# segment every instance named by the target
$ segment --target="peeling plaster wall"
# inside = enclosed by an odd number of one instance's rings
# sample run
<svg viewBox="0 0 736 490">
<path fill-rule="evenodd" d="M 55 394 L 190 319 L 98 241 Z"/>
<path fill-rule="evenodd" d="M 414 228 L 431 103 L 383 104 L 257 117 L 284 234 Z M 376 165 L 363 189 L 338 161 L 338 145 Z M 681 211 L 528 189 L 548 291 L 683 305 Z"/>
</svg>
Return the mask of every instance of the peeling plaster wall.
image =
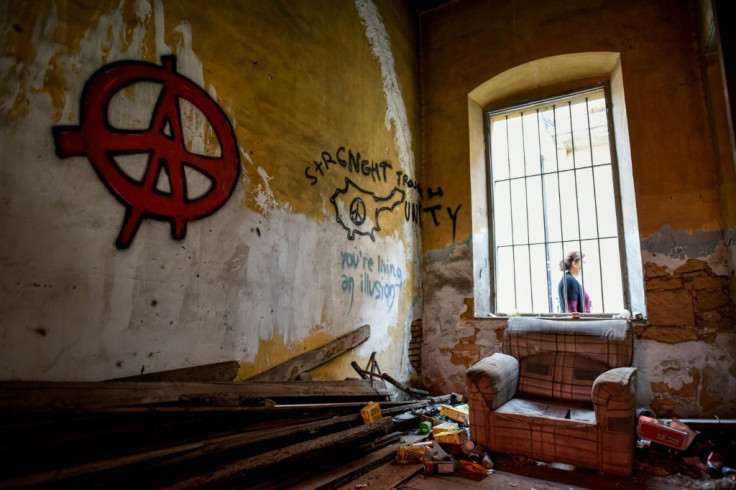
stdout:
<svg viewBox="0 0 736 490">
<path fill-rule="evenodd" d="M 475 318 L 473 308 L 471 185 L 468 117 L 469 94 L 489 80 L 513 68 L 536 60 L 574 53 L 605 52 L 620 55 L 640 237 L 648 317 L 636 326 L 636 365 L 639 369 L 638 404 L 653 408 L 660 416 L 701 417 L 736 415 L 736 356 L 733 293 L 734 270 L 733 233 L 735 204 L 732 150 L 728 143 L 719 68 L 713 56 L 705 56 L 698 44 L 697 3 L 686 0 L 670 2 L 645 1 L 489 2 L 458 0 L 422 15 L 420 22 L 421 39 L 425 186 L 435 190 L 434 199 L 424 199 L 425 209 L 441 201 L 443 215 L 445 208 L 458 210 L 454 220 L 434 221 L 425 216 L 423 239 L 425 256 L 423 338 L 421 371 L 423 384 L 435 393 L 454 391 L 465 393 L 465 370 L 480 359 L 500 350 L 505 320 Z M 507 100 L 552 93 L 554 88 L 535 85 L 531 94 L 504 93 Z M 567 80 L 557 81 L 568 90 L 574 82 Z"/>
<path fill-rule="evenodd" d="M 410 323 L 420 316 L 420 227 L 404 212 L 420 199 L 415 187 L 419 112 L 417 43 L 414 14 L 405 3 L 382 0 L 222 1 L 214 9 L 193 1 L 137 0 L 82 2 L 60 0 L 56 2 L 11 2 L 0 5 L 0 147 L 4 148 L 0 168 L 0 379 L 53 380 L 100 380 L 232 360 L 241 361 L 241 380 L 368 323 L 372 337 L 359 348 L 312 372 L 314 379 L 341 379 L 353 375 L 350 360 L 363 364 L 374 350 L 382 370 L 405 382 L 412 375 L 407 356 Z M 52 127 L 79 128 L 100 108 L 83 97 L 85 86 L 95 86 L 95 73 L 115 62 L 147 63 L 161 71 L 164 55 L 176 55 L 176 78 L 162 84 L 172 91 L 202 88 L 231 124 L 237 147 L 239 177 L 229 198 L 210 214 L 187 222 L 184 236 L 175 236 L 174 215 L 144 215 L 127 249 L 114 246 L 126 217 L 125 197 L 114 195 L 92 162 L 90 140 L 74 154 L 60 155 Z M 148 130 L 161 89 L 134 78 L 134 84 L 116 94 L 104 116 L 110 125 L 96 131 L 105 146 L 127 130 Z M 178 105 L 179 122 L 164 119 L 160 133 L 193 152 L 218 154 L 227 139 L 210 124 L 213 113 L 190 103 Z M 140 185 L 148 203 L 157 195 L 173 195 L 176 177 L 163 172 L 155 187 Z M 188 173 L 183 177 L 191 191 L 206 192 L 210 184 Z M 156 134 L 153 151 L 165 151 Z M 172 209 L 181 212 L 185 204 L 176 202 Z M 364 210 L 349 207 L 361 201 Z"/>
<path fill-rule="evenodd" d="M 458 393 L 465 393 L 465 370 L 480 359 L 501 350 L 500 338 L 505 322 L 497 320 L 477 320 L 472 317 L 473 303 L 472 265 L 471 248 L 467 243 L 453 245 L 441 259 L 429 256 L 424 279 L 425 297 L 423 312 L 423 343 L 421 353 L 421 368 L 422 380 L 425 387 L 435 393 L 453 392 Z"/>
</svg>

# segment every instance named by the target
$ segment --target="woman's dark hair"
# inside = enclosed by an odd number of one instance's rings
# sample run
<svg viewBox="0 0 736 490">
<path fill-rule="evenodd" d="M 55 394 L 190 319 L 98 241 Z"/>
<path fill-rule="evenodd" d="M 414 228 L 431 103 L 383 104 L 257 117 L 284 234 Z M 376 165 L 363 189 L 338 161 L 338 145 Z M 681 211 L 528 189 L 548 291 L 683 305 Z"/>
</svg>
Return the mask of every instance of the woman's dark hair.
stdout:
<svg viewBox="0 0 736 490">
<path fill-rule="evenodd" d="M 568 253 L 564 260 L 560 262 L 559 266 L 561 271 L 565 272 L 569 270 L 573 262 L 582 258 L 584 255 L 577 251 L 573 251 Z"/>
</svg>

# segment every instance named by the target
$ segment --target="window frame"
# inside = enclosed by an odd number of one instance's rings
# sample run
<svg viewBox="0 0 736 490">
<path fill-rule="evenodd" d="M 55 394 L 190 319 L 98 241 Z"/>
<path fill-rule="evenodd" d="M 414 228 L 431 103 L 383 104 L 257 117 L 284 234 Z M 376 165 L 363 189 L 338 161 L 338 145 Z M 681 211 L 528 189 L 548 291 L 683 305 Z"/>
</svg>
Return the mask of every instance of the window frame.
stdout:
<svg viewBox="0 0 736 490">
<path fill-rule="evenodd" d="M 493 190 L 493 172 L 490 122 L 494 115 L 532 109 L 574 97 L 602 91 L 606 106 L 606 121 L 608 133 L 612 182 L 616 220 L 617 239 L 619 250 L 619 264 L 621 275 L 624 308 L 631 311 L 627 262 L 619 172 L 615 143 L 615 137 L 610 90 L 610 83 L 600 82 L 591 85 L 565 90 L 555 94 L 533 98 L 522 102 L 493 106 L 483 111 L 483 125 L 486 168 L 489 252 L 490 292 L 490 313 L 495 316 L 506 316 L 511 312 L 499 311 L 497 303 L 497 284 L 496 277 L 497 243 L 495 229 L 495 210 Z M 567 312 L 522 312 L 526 315 L 553 317 L 561 317 L 570 316 Z M 583 316 L 611 317 L 616 314 L 595 311 Z M 600 235 L 596 235 L 595 240 L 601 240 Z M 579 242 L 583 239 L 579 237 L 573 241 Z M 529 175 L 525 173 L 525 178 Z"/>
<path fill-rule="evenodd" d="M 647 315 L 641 244 L 639 231 L 632 152 L 629 134 L 622 66 L 620 53 L 608 51 L 591 51 L 563 54 L 532 60 L 495 74 L 467 93 L 468 149 L 468 164 L 470 168 L 472 273 L 473 318 L 503 318 L 490 310 L 490 287 L 493 277 L 490 268 L 490 249 L 488 211 L 488 187 L 485 134 L 485 112 L 492 108 L 532 99 L 539 99 L 569 90 L 599 83 L 608 83 L 610 87 L 610 109 L 613 121 L 615 144 L 610 146 L 618 164 L 616 192 L 619 196 L 622 213 L 624 249 L 626 264 L 622 271 L 626 272 L 627 282 L 624 289 L 633 319 L 646 321 Z"/>
</svg>

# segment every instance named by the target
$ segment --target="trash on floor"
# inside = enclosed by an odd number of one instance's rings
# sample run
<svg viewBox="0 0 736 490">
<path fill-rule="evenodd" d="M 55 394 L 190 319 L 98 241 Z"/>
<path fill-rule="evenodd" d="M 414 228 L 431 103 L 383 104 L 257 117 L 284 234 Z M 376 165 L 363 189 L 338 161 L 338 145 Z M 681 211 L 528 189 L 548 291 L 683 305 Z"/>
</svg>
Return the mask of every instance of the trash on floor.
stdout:
<svg viewBox="0 0 736 490">
<path fill-rule="evenodd" d="M 637 434 L 640 438 L 659 443 L 676 449 L 683 450 L 687 449 L 698 434 L 698 432 L 692 430 L 685 424 L 676 419 L 672 419 L 669 423 L 659 419 L 643 415 L 638 418 L 637 430 Z"/>
</svg>

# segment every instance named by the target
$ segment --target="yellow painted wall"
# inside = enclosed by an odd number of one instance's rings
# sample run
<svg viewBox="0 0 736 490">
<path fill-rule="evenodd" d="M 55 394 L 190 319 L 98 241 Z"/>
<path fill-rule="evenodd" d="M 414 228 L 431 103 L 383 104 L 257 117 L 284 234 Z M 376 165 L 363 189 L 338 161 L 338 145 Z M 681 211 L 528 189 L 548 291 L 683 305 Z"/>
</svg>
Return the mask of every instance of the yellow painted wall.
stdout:
<svg viewBox="0 0 736 490">
<path fill-rule="evenodd" d="M 499 350 L 505 319 L 481 319 L 474 316 L 473 238 L 468 113 L 469 95 L 484 83 L 516 67 L 529 63 L 523 78 L 493 89 L 505 92 L 494 97 L 516 103 L 564 88 L 574 88 L 576 81 L 564 79 L 536 83 L 535 61 L 582 53 L 613 53 L 620 58 L 632 161 L 649 321 L 637 331 L 637 366 L 639 370 L 639 404 L 653 406 L 665 417 L 735 413 L 736 378 L 733 371 L 735 336 L 733 302 L 728 300 L 728 278 L 733 268 L 733 248 L 725 237 L 732 236 L 732 218 L 724 225 L 723 212 L 733 208 L 734 196 L 721 192 L 732 186 L 732 175 L 719 180 L 720 157 L 713 147 L 714 129 L 724 125 L 722 114 L 711 127 L 712 109 L 707 94 L 706 60 L 698 43 L 700 29 L 696 1 L 645 1 L 493 2 L 457 0 L 421 16 L 421 35 L 425 186 L 444 191 L 435 201 L 425 199 L 425 209 L 436 201 L 443 209 L 459 209 L 454 225 L 447 220 L 423 226 L 425 265 L 423 323 L 422 380 L 433 392 L 464 391 L 464 370 L 478 360 Z M 695 394 L 683 388 L 688 381 L 699 385 Z M 571 73 L 569 67 L 559 66 L 558 73 Z M 669 287 L 663 287 L 662 278 L 669 278 Z"/>
<path fill-rule="evenodd" d="M 241 362 L 241 380 L 369 323 L 372 336 L 365 344 L 312 373 L 316 379 L 341 379 L 354 374 L 349 361 L 363 365 L 374 350 L 381 369 L 405 381 L 411 370 L 406 355 L 410 322 L 419 315 L 420 229 L 404 213 L 420 196 L 401 176 L 416 179 L 415 161 L 419 161 L 419 83 L 416 17 L 406 3 L 383 0 L 224 1 L 211 5 L 189 0 L 6 2 L 0 6 L 0 53 L 2 65 L 0 127 L 0 196 L 1 327 L 0 374 L 1 379 L 98 380 L 233 360 Z M 147 202 L 135 209 L 146 211 L 127 248 L 114 246 L 126 217 L 126 196 L 116 196 L 94 162 L 93 146 L 112 151 L 126 131 L 148 132 L 164 72 L 162 56 L 175 55 L 175 77 L 162 85 L 184 95 L 202 88 L 229 121 L 236 139 L 239 177 L 229 198 L 209 215 L 185 222 L 185 236 L 174 236 L 173 211 L 154 216 L 149 208 L 156 192 L 139 181 Z M 103 89 L 98 74 L 129 61 L 122 73 L 147 63 L 154 80 L 132 77 L 132 86 L 119 92 L 102 119 L 108 122 L 73 151 L 61 150 L 55 131 L 86 134 L 85 120 L 104 110 L 84 95 Z M 182 122 L 160 132 L 189 148 L 204 148 L 217 158 L 219 132 L 208 124 L 211 111 L 191 106 L 179 109 Z M 153 149 L 136 139 L 126 151 L 163 152 L 162 136 L 152 133 Z M 348 207 L 359 199 L 367 207 L 353 222 Z M 169 199 L 179 211 L 185 204 Z M 358 167 L 346 162 L 352 155 Z"/>
</svg>

